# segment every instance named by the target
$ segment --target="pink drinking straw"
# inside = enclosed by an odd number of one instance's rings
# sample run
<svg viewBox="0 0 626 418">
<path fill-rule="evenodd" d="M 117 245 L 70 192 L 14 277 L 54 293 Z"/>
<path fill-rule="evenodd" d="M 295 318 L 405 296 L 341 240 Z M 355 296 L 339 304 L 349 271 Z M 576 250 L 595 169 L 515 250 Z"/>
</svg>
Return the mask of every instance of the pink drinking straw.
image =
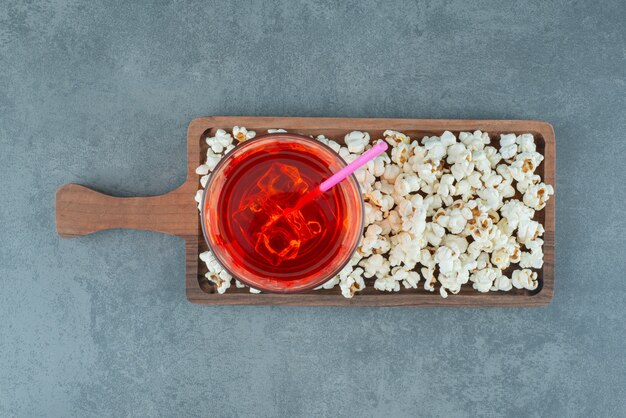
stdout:
<svg viewBox="0 0 626 418">
<path fill-rule="evenodd" d="M 384 141 L 380 141 L 352 162 L 320 184 L 319 188 L 321 192 L 325 192 L 349 176 L 355 171 L 388 149 L 388 144 Z"/>
</svg>

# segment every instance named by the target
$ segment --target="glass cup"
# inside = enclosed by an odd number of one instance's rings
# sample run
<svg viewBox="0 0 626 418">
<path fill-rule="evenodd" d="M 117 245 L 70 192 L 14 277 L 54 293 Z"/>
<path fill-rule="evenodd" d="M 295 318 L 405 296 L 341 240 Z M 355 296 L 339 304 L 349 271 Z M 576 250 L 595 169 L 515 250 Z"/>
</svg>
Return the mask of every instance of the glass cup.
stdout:
<svg viewBox="0 0 626 418">
<path fill-rule="evenodd" d="M 342 158 L 325 144 L 305 136 L 285 133 L 263 135 L 239 144 L 219 162 L 207 183 L 202 204 L 201 219 L 204 236 L 211 251 L 219 262 L 233 277 L 258 290 L 276 293 L 291 293 L 305 291 L 319 286 L 334 277 L 349 261 L 358 246 L 364 227 L 364 204 L 358 183 L 353 175 L 313 199 L 301 198 L 317 188 L 321 182 L 346 165 Z M 304 200 L 309 203 L 299 207 Z"/>
</svg>

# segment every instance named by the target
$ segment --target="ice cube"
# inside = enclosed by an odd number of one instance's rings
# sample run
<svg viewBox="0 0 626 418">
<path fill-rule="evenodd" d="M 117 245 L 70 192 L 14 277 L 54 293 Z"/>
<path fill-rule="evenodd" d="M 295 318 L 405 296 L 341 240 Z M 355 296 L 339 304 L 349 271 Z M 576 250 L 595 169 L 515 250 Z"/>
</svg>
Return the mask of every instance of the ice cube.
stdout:
<svg viewBox="0 0 626 418">
<path fill-rule="evenodd" d="M 290 166 L 276 163 L 271 165 L 269 170 L 256 182 L 260 191 L 244 200 L 239 210 L 233 214 L 233 218 L 243 236 L 248 238 L 254 243 L 255 249 L 260 256 L 272 265 L 276 266 L 287 260 L 296 259 L 300 247 L 322 231 L 319 223 L 315 221 L 307 221 L 299 208 L 290 208 L 289 204 L 293 205 L 308 190 L 308 186 L 301 178 L 297 168 Z"/>
<path fill-rule="evenodd" d="M 257 185 L 260 191 L 266 193 L 270 196 L 287 192 L 302 194 L 308 190 L 308 184 L 301 178 L 298 168 L 289 165 L 278 163 L 273 163 L 264 175 L 257 181 Z"/>
</svg>

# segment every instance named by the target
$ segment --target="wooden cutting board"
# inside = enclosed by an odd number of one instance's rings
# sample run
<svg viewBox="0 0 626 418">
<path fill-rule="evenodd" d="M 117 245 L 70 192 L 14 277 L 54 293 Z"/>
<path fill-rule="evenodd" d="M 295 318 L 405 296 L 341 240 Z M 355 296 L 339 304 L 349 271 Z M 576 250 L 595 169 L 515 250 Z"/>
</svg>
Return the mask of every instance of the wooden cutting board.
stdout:
<svg viewBox="0 0 626 418">
<path fill-rule="evenodd" d="M 508 292 L 479 293 L 466 284 L 458 295 L 451 295 L 445 300 L 437 291 L 433 293 L 421 289 L 404 289 L 396 293 L 381 292 L 373 289 L 373 279 L 366 279 L 367 288 L 350 299 L 343 298 L 338 288 L 290 295 L 278 294 L 251 294 L 248 289 L 237 289 L 234 285 L 224 294 L 218 294 L 213 285 L 203 276 L 207 269 L 197 256 L 207 249 L 202 233 L 199 214 L 194 197 L 201 184 L 195 170 L 204 160 L 207 149 L 205 138 L 213 135 L 218 128 L 231 129 L 234 125 L 244 126 L 261 134 L 272 128 L 282 128 L 292 132 L 308 135 L 324 135 L 341 143 L 346 133 L 355 130 L 368 131 L 372 138 L 381 138 L 385 129 L 399 130 L 414 139 L 420 139 L 424 136 L 440 135 L 445 129 L 453 132 L 482 130 L 489 133 L 493 143 L 497 143 L 500 133 L 530 133 L 534 135 L 538 151 L 546 157 L 537 170 L 547 184 L 555 185 L 555 140 L 552 125 L 541 121 L 506 120 L 384 119 L 275 117 L 206 117 L 192 120 L 188 128 L 188 169 L 187 180 L 179 188 L 160 196 L 124 198 L 108 196 L 76 184 L 63 185 L 58 191 L 56 197 L 56 218 L 58 234 L 63 237 L 76 237 L 111 228 L 125 228 L 149 230 L 175 235 L 186 241 L 186 270 L 185 281 L 187 298 L 194 303 L 220 305 L 294 305 L 317 306 L 516 306 L 520 307 L 539 306 L 549 303 L 553 296 L 554 280 L 555 196 L 550 199 L 545 208 L 534 217 L 544 225 L 544 266 L 538 273 L 540 287 L 534 291 L 512 289 Z"/>
</svg>

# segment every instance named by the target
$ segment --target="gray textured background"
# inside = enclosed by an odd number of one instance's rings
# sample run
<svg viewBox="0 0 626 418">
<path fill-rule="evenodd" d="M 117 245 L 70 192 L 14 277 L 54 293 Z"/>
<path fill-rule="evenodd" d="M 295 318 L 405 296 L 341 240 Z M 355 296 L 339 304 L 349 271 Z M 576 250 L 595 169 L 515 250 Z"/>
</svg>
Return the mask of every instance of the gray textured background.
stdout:
<svg viewBox="0 0 626 418">
<path fill-rule="evenodd" d="M 271 3 L 156 1 L 141 5 L 126 1 L 0 1 L 0 416 L 399 416 L 622 416 L 626 414 L 626 324 L 624 168 L 626 120 L 626 2 L 545 2 L 437 1 L 430 3 L 359 1 L 282 1 Z M 548 120 L 558 136 L 556 296 L 549 307 L 537 309 L 336 309 L 326 308 L 204 307 L 188 304 L 183 290 L 184 250 L 182 240 L 156 233 L 115 230 L 75 240 L 59 240 L 54 231 L 54 192 L 61 184 L 75 181 L 120 196 L 159 194 L 178 186 L 185 178 L 185 132 L 191 118 L 209 115 L 283 115 L 366 117 L 525 118 Z"/>
</svg>

